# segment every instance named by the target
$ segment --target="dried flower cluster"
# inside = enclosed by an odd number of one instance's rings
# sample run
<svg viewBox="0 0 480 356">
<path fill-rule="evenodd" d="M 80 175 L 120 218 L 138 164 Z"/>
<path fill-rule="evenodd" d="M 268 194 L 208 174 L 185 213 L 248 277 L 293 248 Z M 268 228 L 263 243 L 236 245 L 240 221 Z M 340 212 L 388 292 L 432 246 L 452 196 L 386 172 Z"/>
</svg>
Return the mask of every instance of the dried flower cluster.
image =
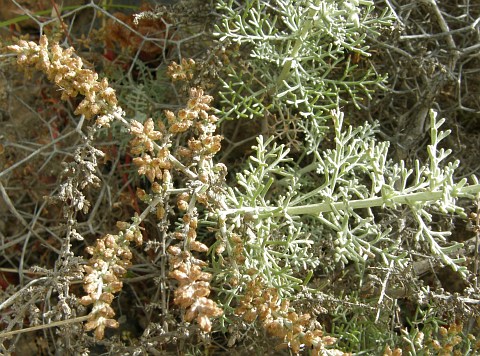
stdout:
<svg viewBox="0 0 480 356">
<path fill-rule="evenodd" d="M 190 97 L 188 101 L 186 109 L 180 109 L 176 116 L 173 112 L 167 110 L 165 113 L 169 123 L 170 127 L 169 131 L 172 133 L 181 133 L 186 131 L 195 124 L 195 128 L 201 133 L 212 134 L 216 129 L 215 123 L 218 119 L 213 115 L 209 115 L 207 111 L 211 109 L 209 105 L 213 98 L 213 97 L 204 94 L 203 89 L 191 88 L 190 91 Z"/>
<path fill-rule="evenodd" d="M 185 310 L 184 321 L 189 322 L 196 320 L 201 330 L 207 332 L 211 332 L 211 318 L 218 317 L 224 313 L 213 300 L 209 299 L 211 274 L 201 271 L 208 264 L 207 263 L 194 257 L 192 253 L 183 249 L 185 246 L 181 241 L 179 244 L 170 246 L 167 251 L 170 255 L 170 265 L 173 270 L 169 273 L 169 277 L 178 281 L 178 286 L 174 293 L 174 303 Z M 189 237 L 187 240 L 188 247 L 191 251 L 204 252 L 209 251 L 207 246 Z M 192 218 L 186 227 L 190 231 L 195 232 L 192 226 L 196 223 L 196 218 Z M 177 233 L 177 238 L 183 240 L 183 233 Z M 189 233 L 190 237 L 196 233 Z"/>
<path fill-rule="evenodd" d="M 431 338 L 425 343 L 429 350 L 426 354 L 444 355 L 462 355 L 462 342 L 467 338 L 472 345 L 472 351 L 477 352 L 480 350 L 480 341 L 478 341 L 474 335 L 468 334 L 465 338 L 463 327 L 464 329 L 463 323 L 459 322 L 455 323 L 452 323 L 446 327 L 444 326 L 439 327 L 437 338 Z M 423 337 L 423 333 L 421 333 Z"/>
<path fill-rule="evenodd" d="M 168 247 L 170 270 L 169 277 L 178 281 L 178 286 L 174 293 L 174 303 L 185 310 L 184 319 L 187 323 L 196 320 L 201 330 L 205 332 L 211 332 L 211 318 L 217 317 L 223 314 L 223 312 L 214 301 L 208 298 L 210 294 L 210 282 L 212 275 L 201 270 L 208 264 L 206 262 L 195 257 L 193 253 L 206 253 L 209 247 L 197 240 L 198 214 L 195 204 L 195 194 L 191 195 L 185 192 L 179 195 L 177 203 L 178 209 L 185 212 L 182 219 L 183 225 L 180 231 L 176 231 L 174 235 L 179 242 Z"/>
<path fill-rule="evenodd" d="M 56 43 L 49 45 L 47 37 L 43 35 L 40 38 L 39 44 L 31 41 L 19 40 L 17 44 L 8 46 L 7 49 L 17 54 L 17 62 L 19 66 L 25 69 L 33 68 L 44 72 L 47 76 L 49 80 L 53 82 L 62 89 L 62 100 L 75 97 L 80 94 L 85 97 L 77 107 L 75 111 L 76 115 L 84 115 L 88 120 L 97 115 L 96 123 L 100 126 L 107 126 L 114 119 L 114 113 L 120 113 L 121 111 L 117 105 L 117 100 L 114 89 L 110 88 L 106 77 L 99 81 L 97 73 L 89 69 L 83 68 L 83 63 L 82 59 L 74 55 L 74 49 L 71 47 L 66 50 Z"/>
<path fill-rule="evenodd" d="M 17 64 L 25 70 L 39 70 L 46 74 L 48 79 L 62 89 L 61 100 L 67 100 L 79 95 L 85 96 L 75 110 L 75 115 L 84 115 L 88 120 L 97 115 L 97 127 L 106 126 L 116 117 L 121 118 L 123 111 L 118 107 L 114 89 L 108 86 L 107 79 L 98 80 L 98 74 L 91 70 L 83 68 L 83 60 L 75 56 L 73 47 L 65 50 L 56 43 L 49 44 L 46 36 L 41 36 L 39 44 L 22 40 L 6 48 L 17 54 Z M 92 257 L 83 269 L 86 274 L 84 278 L 84 288 L 88 295 L 82 298 L 80 302 L 84 305 L 94 305 L 85 327 L 86 331 L 95 329 L 96 339 L 103 339 L 105 327 L 118 327 L 118 322 L 112 318 L 115 314 L 110 305 L 114 297 L 113 293 L 120 291 L 123 285 L 120 279 L 126 272 L 132 256 L 128 246 L 131 240 L 141 243 L 142 236 L 137 225 L 121 223 L 121 232 L 117 235 L 107 235 L 97 240 L 96 245 L 86 250 Z M 98 187 L 100 180 L 96 176 L 97 156 L 102 156 L 102 152 L 92 146 L 92 142 L 96 127 L 87 127 L 87 135 L 82 135 L 85 142 L 83 146 L 76 150 L 73 161 L 65 164 L 64 176 L 66 180 L 61 186 L 55 200 L 65 202 L 64 213 L 67 223 L 67 234 L 62 246 L 66 256 L 70 256 L 70 239 L 82 240 L 84 238 L 76 231 L 76 215 L 78 211 L 88 212 L 90 203 L 83 194 L 83 190 L 89 185 Z"/>
<path fill-rule="evenodd" d="M 139 155 L 132 160 L 138 169 L 138 173 L 147 177 L 152 184 L 152 192 L 157 195 L 166 192 L 171 183 L 172 168 L 171 157 L 168 147 L 170 135 L 184 132 L 191 128 L 199 136 L 189 140 L 186 158 L 190 160 L 197 157 L 198 169 L 204 177 L 208 177 L 207 171 L 211 166 L 211 158 L 220 148 L 221 136 L 214 136 L 216 117 L 207 113 L 212 97 L 204 95 L 202 89 L 192 89 L 187 106 L 176 115 L 171 112 L 165 112 L 171 128 L 167 131 L 161 121 L 157 123 L 158 130 L 155 129 L 155 124 L 150 117 L 143 124 L 135 120 L 131 120 L 130 132 L 133 137 L 130 144 L 132 154 Z M 186 211 L 183 217 L 184 226 L 182 231 L 177 231 L 174 236 L 183 242 L 169 247 L 171 271 L 169 275 L 180 283 L 175 293 L 175 304 L 185 309 L 184 321 L 190 322 L 195 319 L 203 331 L 207 332 L 211 330 L 211 318 L 221 315 L 222 311 L 213 300 L 207 298 L 210 293 L 210 274 L 201 271 L 206 262 L 193 257 L 191 251 L 207 253 L 208 247 L 200 242 L 196 241 L 198 220 L 195 201 L 208 201 L 204 192 L 191 195 L 184 193 L 179 196 L 178 205 L 181 211 Z M 88 331 L 95 329 L 95 335 L 100 340 L 103 336 L 105 327 L 117 327 L 118 323 L 113 318 L 114 312 L 110 305 L 114 293 L 120 291 L 123 285 L 120 279 L 126 272 L 132 255 L 128 247 L 132 239 L 140 245 L 141 235 L 137 224 L 119 223 L 120 233 L 116 235 L 107 235 L 97 241 L 96 246 L 88 249 L 89 253 L 93 255 L 86 267 L 85 290 L 89 295 L 82 298 L 82 304 L 87 305 L 93 304 L 91 317 L 85 327 Z M 148 202 L 151 196 L 141 189 L 137 193 L 140 200 Z M 157 205 L 156 210 L 157 218 L 162 219 L 165 213 L 163 206 Z M 198 184 L 205 184 L 209 179 L 205 179 Z M 194 199 L 187 203 L 186 199 Z M 156 204 L 163 200 L 159 199 Z"/>
<path fill-rule="evenodd" d="M 165 137 L 161 131 L 166 131 L 161 123 L 159 123 L 160 131 L 155 131 L 153 120 L 150 118 L 146 120 L 145 125 L 132 119 L 130 130 L 131 134 L 135 136 L 131 141 L 131 154 L 141 154 L 141 156 L 133 159 L 134 164 L 138 167 L 138 173 L 147 177 L 149 181 L 153 183 L 158 180 L 169 181 L 170 179 L 170 170 L 172 167 L 169 157 L 170 153 L 166 145 L 160 147 L 154 142 Z"/>
<path fill-rule="evenodd" d="M 188 193 L 184 193 L 179 196 L 177 204 L 180 211 L 186 211 L 182 218 L 183 224 L 181 231 L 177 231 L 174 236 L 180 242 L 170 246 L 167 251 L 170 256 L 170 263 L 171 271 L 168 276 L 178 281 L 178 286 L 174 293 L 174 303 L 182 308 L 186 310 L 184 317 L 185 322 L 190 322 L 195 319 L 203 332 L 211 332 L 211 318 L 217 317 L 223 314 L 223 312 L 212 299 L 207 298 L 210 294 L 210 282 L 212 275 L 201 270 L 208 264 L 206 262 L 195 257 L 193 253 L 206 253 L 209 247 L 197 240 L 198 215 L 196 207 L 194 206 L 195 198 Z"/>
<path fill-rule="evenodd" d="M 389 345 L 387 345 L 384 351 L 383 356 L 402 356 L 403 352 L 401 348 L 396 348 L 392 350 Z"/>
<path fill-rule="evenodd" d="M 175 232 L 175 237 L 180 243 L 170 246 L 167 251 L 170 255 L 170 264 L 171 270 L 169 277 L 177 280 L 179 284 L 174 294 L 174 303 L 185 310 L 184 321 L 189 322 L 195 319 L 202 331 L 207 332 L 211 331 L 211 318 L 220 316 L 224 313 L 213 300 L 209 299 L 211 274 L 201 271 L 208 263 L 194 257 L 193 253 L 204 253 L 208 252 L 208 247 L 201 242 L 197 241 L 198 215 L 196 201 L 208 207 L 210 203 L 215 204 L 211 197 L 212 186 L 218 179 L 218 172 L 222 170 L 213 165 L 212 158 L 220 149 L 221 136 L 215 134 L 217 118 L 213 115 L 208 114 L 212 97 L 204 94 L 202 89 L 191 88 L 187 108 L 179 110 L 176 116 L 171 110 L 165 112 L 170 128 L 170 133 L 179 134 L 191 129 L 195 135 L 188 140 L 188 147 L 180 148 L 179 155 L 197 170 L 198 180 L 191 183 L 191 192 L 184 192 L 178 196 L 177 207 L 184 214 L 182 219 L 183 223 L 181 229 Z M 181 67 L 177 68 L 181 71 Z"/>
<path fill-rule="evenodd" d="M 213 300 L 209 299 L 211 274 L 201 271 L 208 263 L 194 257 L 192 252 L 205 253 L 208 251 L 208 247 L 204 244 L 196 240 L 198 223 L 198 215 L 197 210 L 194 205 L 194 197 L 187 193 L 183 193 L 178 197 L 177 205 L 180 211 L 187 211 L 183 216 L 183 226 L 182 230 L 175 233 L 175 237 L 180 243 L 169 246 L 167 251 L 170 255 L 170 264 L 171 270 L 169 277 L 177 280 L 179 284 L 174 293 L 174 303 L 182 308 L 186 310 L 184 317 L 185 322 L 190 322 L 195 319 L 203 332 L 211 332 L 211 318 L 218 317 L 224 313 Z"/>
<path fill-rule="evenodd" d="M 441 326 L 431 334 L 431 330 L 429 333 L 430 335 L 428 338 L 423 331 L 415 330 L 413 340 L 410 340 L 404 348 L 397 347 L 392 350 L 390 346 L 386 345 L 383 355 L 386 356 L 402 356 L 406 350 L 406 354 L 411 354 L 411 349 L 413 345 L 416 349 L 422 350 L 422 354 L 427 355 L 438 355 L 442 356 L 453 355 L 464 355 L 464 346 L 466 339 L 470 345 L 470 350 L 473 354 L 477 354 L 480 349 L 480 343 L 474 335 L 470 333 L 468 334 L 464 333 L 464 327 L 462 322 L 455 322 L 445 326 Z M 402 331 L 404 335 L 408 335 L 407 331 Z M 408 338 L 404 337 L 404 341 Z"/>
<path fill-rule="evenodd" d="M 237 315 L 242 316 L 245 321 L 251 323 L 258 319 L 268 333 L 285 341 L 294 353 L 298 354 L 303 347 L 311 349 L 311 355 L 321 355 L 326 346 L 332 345 L 336 342 L 335 338 L 328 336 L 323 336 L 323 332 L 316 326 L 309 313 L 299 314 L 289 306 L 288 300 L 281 298 L 275 288 L 265 288 L 264 284 L 261 279 L 257 277 L 247 284 L 247 288 L 244 295 L 235 311 Z M 330 354 L 344 355 L 344 353 L 336 350 L 329 350 Z"/>
<path fill-rule="evenodd" d="M 209 298 L 211 275 L 201 270 L 207 263 L 193 257 L 191 251 L 206 252 L 209 248 L 201 242 L 196 241 L 198 220 L 195 201 L 208 205 L 208 182 L 216 181 L 215 177 L 221 169 L 214 170 L 212 156 L 220 150 L 221 136 L 215 134 L 217 117 L 208 113 L 212 97 L 204 94 L 202 89 L 192 88 L 186 108 L 176 114 L 167 110 L 166 115 L 170 127 L 168 132 L 162 122 L 157 122 L 158 130 L 151 118 L 142 123 L 131 119 L 129 130 L 133 137 L 131 141 L 131 153 L 138 156 L 133 159 L 140 175 L 145 175 L 152 184 L 152 193 L 159 195 L 167 191 L 171 183 L 171 170 L 174 165 L 178 168 L 184 166 L 172 157 L 168 148 L 171 134 L 179 134 L 191 129 L 195 135 L 188 142 L 188 148 L 184 148 L 182 157 L 197 166 L 197 173 L 190 172 L 190 179 L 200 179 L 193 185 L 205 187 L 188 196 L 191 200 L 182 210 L 187 212 L 183 215 L 184 229 L 174 234 L 182 243 L 169 249 L 172 270 L 170 276 L 180 283 L 175 295 L 175 303 L 186 310 L 185 319 L 188 323 L 195 318 L 203 331 L 211 331 L 211 318 L 221 315 L 223 311 Z M 62 89 L 62 99 L 66 100 L 79 94 L 85 97 L 74 112 L 89 119 L 97 115 L 97 126 L 107 125 L 115 117 L 122 117 L 123 113 L 117 104 L 114 90 L 108 86 L 107 80 L 98 81 L 98 74 L 88 69 L 84 69 L 82 60 L 75 56 L 72 48 L 65 50 L 55 43 L 50 45 L 44 35 L 38 44 L 21 40 L 8 49 L 18 54 L 18 64 L 23 68 L 41 70 Z M 122 279 L 131 263 L 132 253 L 130 249 L 130 242 L 143 243 L 139 226 L 143 218 L 135 217 L 132 224 L 118 222 L 119 234 L 108 234 L 96 241 L 95 245 L 86 249 L 92 256 L 85 268 L 84 289 L 87 295 L 80 299 L 82 304 L 93 306 L 85 327 L 86 331 L 95 330 L 96 339 L 103 339 L 106 327 L 115 328 L 120 324 L 114 319 L 115 313 L 111 305 L 115 294 L 122 289 Z M 165 211 L 161 205 L 162 199 L 157 199 L 155 204 L 157 218 L 163 218 Z M 138 198 L 148 203 L 150 196 L 145 191 L 139 189 Z M 186 196 L 180 195 L 179 206 Z M 185 65 L 192 65 L 193 61 L 185 61 Z M 87 201 L 81 207 L 88 207 Z M 179 65 L 178 71 L 185 70 Z M 170 72 L 175 77 L 175 71 Z"/>
<path fill-rule="evenodd" d="M 190 58 L 191 59 L 182 58 L 181 64 L 177 64 L 176 62 L 172 62 L 167 69 L 167 74 L 175 81 L 179 80 L 183 81 L 187 81 L 193 79 L 193 71 L 195 68 L 196 64 L 194 60 Z"/>
<path fill-rule="evenodd" d="M 93 305 L 92 311 L 90 312 L 88 321 L 85 325 L 86 331 L 95 330 L 95 337 L 98 339 L 103 339 L 105 327 L 116 328 L 120 325 L 114 318 L 115 313 L 111 305 L 114 298 L 114 293 L 118 293 L 122 289 L 123 285 L 121 279 L 126 273 L 131 264 L 132 253 L 129 246 L 132 241 L 139 245 L 142 243 L 142 236 L 138 224 L 129 224 L 125 222 L 118 222 L 117 225 L 121 231 L 115 235 L 108 234 L 97 240 L 95 245 L 87 248 L 87 252 L 92 255 L 88 263 L 84 268 L 86 275 L 84 279 L 84 290 L 88 295 L 81 298 L 81 304 L 86 305 Z"/>
<path fill-rule="evenodd" d="M 160 120 L 156 126 L 152 119 L 147 119 L 143 124 L 132 119 L 130 131 L 134 138 L 130 141 L 131 153 L 138 156 L 133 159 L 140 175 L 145 175 L 152 184 L 152 191 L 157 195 L 168 190 L 171 181 L 173 164 L 169 147 L 172 135 L 178 135 L 191 132 L 192 136 L 188 139 L 187 147 L 180 147 L 176 153 L 185 166 L 191 169 L 186 190 L 178 195 L 177 204 L 179 211 L 183 214 L 181 227 L 173 234 L 179 242 L 168 247 L 170 269 L 169 277 L 178 281 L 178 286 L 174 293 L 174 303 L 185 310 L 184 319 L 187 323 L 195 320 L 202 331 L 209 332 L 212 326 L 210 319 L 222 315 L 222 311 L 213 300 L 209 299 L 211 274 L 201 271 L 208 263 L 195 257 L 193 253 L 206 253 L 209 247 L 197 240 L 198 214 L 196 206 L 197 202 L 206 206 L 213 202 L 209 193 L 212 189 L 211 185 L 218 180 L 218 175 L 221 170 L 213 164 L 212 157 L 220 150 L 222 137 L 215 134 L 217 117 L 208 113 L 212 97 L 204 94 L 203 89 L 191 88 L 186 108 L 181 109 L 176 113 L 166 110 L 165 114 L 168 124 L 168 130 Z M 171 67 L 170 74 L 173 78 L 179 78 L 186 69 L 180 65 Z M 159 220 L 165 216 L 165 208 L 158 206 L 156 212 Z M 141 189 L 139 198 L 147 202 L 150 195 Z M 194 62 L 185 60 L 181 62 L 186 66 Z"/>
</svg>

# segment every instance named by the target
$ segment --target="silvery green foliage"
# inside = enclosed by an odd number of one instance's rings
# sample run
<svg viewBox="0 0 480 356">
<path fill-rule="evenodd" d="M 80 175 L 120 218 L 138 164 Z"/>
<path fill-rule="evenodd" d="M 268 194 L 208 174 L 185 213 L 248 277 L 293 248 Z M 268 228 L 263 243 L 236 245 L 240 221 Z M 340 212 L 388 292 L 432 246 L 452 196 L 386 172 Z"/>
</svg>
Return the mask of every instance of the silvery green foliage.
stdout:
<svg viewBox="0 0 480 356">
<path fill-rule="evenodd" d="M 345 0 L 248 0 L 244 1 L 218 0 L 217 7 L 221 20 L 214 32 L 221 43 L 240 45 L 239 54 L 247 57 L 227 66 L 228 77 L 223 83 L 221 109 L 218 114 L 224 118 L 253 118 L 281 112 L 305 118 L 302 122 L 311 147 L 317 147 L 318 133 L 324 130 L 325 119 L 329 117 L 331 110 L 348 102 L 355 104 L 369 93 L 381 79 L 365 60 L 361 69 L 351 61 L 353 54 L 369 57 L 366 35 L 376 35 L 381 26 L 390 25 L 392 18 L 385 12 L 374 15 L 373 1 Z"/>
<path fill-rule="evenodd" d="M 284 146 L 275 144 L 272 138 L 264 141 L 263 137 L 259 135 L 255 149 L 255 156 L 251 156 L 247 168 L 237 175 L 238 181 L 238 188 L 228 188 L 227 200 L 231 209 L 221 212 L 224 221 L 228 218 L 228 223 L 223 226 L 228 226 L 230 231 L 225 231 L 225 241 L 229 241 L 231 233 L 235 233 L 242 238 L 244 247 L 242 252 L 246 258 L 245 263 L 237 267 L 241 275 L 250 270 L 256 270 L 270 286 L 278 287 L 280 292 L 284 295 L 292 295 L 304 283 L 309 271 L 313 270 L 319 263 L 319 259 L 313 255 L 311 247 L 314 243 L 303 231 L 303 222 L 295 217 L 285 213 L 289 206 L 292 198 L 296 196 L 300 189 L 297 178 L 289 165 L 288 150 Z M 288 185 L 282 186 L 280 179 L 285 179 Z"/>
<path fill-rule="evenodd" d="M 312 191 L 302 195 L 296 200 L 292 201 L 291 213 L 318 213 L 319 223 L 330 228 L 329 235 L 335 248 L 335 261 L 345 263 L 349 261 L 361 262 L 376 258 L 385 264 L 393 258 L 402 263 L 406 263 L 400 242 L 390 238 L 390 228 L 377 222 L 372 208 L 378 206 L 392 211 L 405 205 L 411 212 L 411 218 L 415 221 L 417 231 L 414 236 L 415 240 L 425 244 L 427 254 L 432 255 L 459 272 L 466 273 L 466 268 L 460 265 L 463 259 L 453 259 L 448 256 L 460 248 L 461 244 L 448 242 L 446 237 L 450 235 L 450 231 L 435 231 L 429 226 L 432 222 L 431 212 L 438 212 L 444 214 L 456 214 L 464 218 L 465 214 L 462 208 L 457 206 L 456 201 L 459 195 L 468 195 L 470 188 L 465 189 L 466 179 L 454 183 L 453 173 L 460 162 L 444 162 L 451 152 L 439 149 L 438 144 L 451 132 L 438 130 L 445 120 L 436 121 L 436 113 L 431 111 L 431 143 L 428 147 L 429 163 L 423 166 L 416 160 L 414 169 L 407 169 L 403 161 L 397 163 L 387 160 L 389 142 L 378 142 L 373 135 L 375 128 L 367 124 L 363 127 L 342 129 L 343 113 L 333 112 L 335 127 L 335 148 L 320 152 L 314 152 L 316 159 L 316 172 L 322 184 Z M 311 203 L 310 208 L 294 206 L 306 202 Z M 325 231 L 320 238 L 325 240 Z M 324 203 L 316 204 L 319 200 Z"/>
<path fill-rule="evenodd" d="M 314 153 L 316 160 L 307 167 L 300 168 L 288 156 L 288 149 L 260 136 L 253 156 L 244 171 L 238 175 L 238 188 L 228 190 L 227 199 L 228 209 L 219 212 L 223 241 L 227 243 L 226 255 L 221 258 L 230 261 L 235 246 L 229 244 L 232 234 L 241 236 L 244 246 L 245 262 L 241 264 L 227 263 L 231 270 L 223 269 L 221 274 L 246 275 L 248 270 L 253 271 L 279 290 L 286 297 L 306 286 L 316 267 L 328 271 L 353 261 L 360 267 L 372 263 L 388 266 L 394 261 L 400 269 L 413 262 L 407 257 L 405 242 L 391 233 L 392 228 L 378 218 L 378 209 L 396 214 L 399 208 L 408 208 L 410 221 L 414 222 L 416 233 L 412 236 L 418 243 L 418 253 L 429 255 L 466 276 L 468 271 L 461 263 L 463 259 L 450 257 L 462 244 L 447 241 L 450 231 L 438 231 L 432 228 L 432 213 L 451 214 L 464 218 L 464 210 L 456 204 L 459 197 L 471 197 L 480 191 L 480 184 L 467 185 L 465 179 L 455 183 L 452 175 L 460 162 L 446 162 L 449 152 L 437 147 L 450 131 L 438 131 L 444 120 L 437 121 L 435 112 L 431 111 L 431 143 L 428 147 L 429 161 L 423 165 L 417 161 L 412 169 L 405 168 L 405 162 L 395 163 L 387 159 L 389 143 L 377 141 L 374 135 L 377 127 L 369 124 L 356 128 L 343 128 L 343 113 L 332 111 L 335 128 L 334 148 Z M 308 175 L 312 175 L 317 187 L 309 189 Z"/>
</svg>

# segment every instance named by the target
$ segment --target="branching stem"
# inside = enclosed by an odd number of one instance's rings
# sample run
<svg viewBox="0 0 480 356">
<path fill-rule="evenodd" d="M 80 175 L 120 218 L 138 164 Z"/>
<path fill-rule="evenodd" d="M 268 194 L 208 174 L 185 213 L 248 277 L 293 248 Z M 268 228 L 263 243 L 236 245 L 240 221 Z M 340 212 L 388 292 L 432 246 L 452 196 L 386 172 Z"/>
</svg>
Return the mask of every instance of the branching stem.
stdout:
<svg viewBox="0 0 480 356">
<path fill-rule="evenodd" d="M 414 202 L 423 202 L 440 200 L 444 194 L 443 190 L 434 192 L 419 192 L 388 197 L 376 197 L 358 200 L 354 200 L 347 202 L 338 202 L 334 203 L 328 202 L 289 207 L 284 210 L 288 215 L 316 215 L 323 213 L 334 211 L 343 211 L 349 209 L 356 209 L 369 208 L 391 204 L 410 204 Z M 266 214 L 280 211 L 278 207 L 247 207 L 240 209 L 230 209 L 220 212 L 224 215 L 243 214 Z M 480 184 L 475 184 L 460 189 L 457 193 L 457 197 L 463 197 L 480 192 Z"/>
</svg>

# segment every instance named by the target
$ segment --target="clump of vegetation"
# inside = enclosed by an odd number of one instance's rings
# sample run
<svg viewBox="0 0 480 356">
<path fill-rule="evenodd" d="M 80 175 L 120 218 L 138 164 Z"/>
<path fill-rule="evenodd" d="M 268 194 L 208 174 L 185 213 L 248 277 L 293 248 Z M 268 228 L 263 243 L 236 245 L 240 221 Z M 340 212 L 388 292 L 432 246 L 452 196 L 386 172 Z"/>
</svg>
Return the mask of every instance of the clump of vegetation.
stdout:
<svg viewBox="0 0 480 356">
<path fill-rule="evenodd" d="M 424 23 L 404 15 L 405 5 L 368 1 L 217 0 L 210 3 L 183 1 L 170 5 L 136 7 L 132 14 L 112 2 L 56 8 L 52 19 L 28 11 L 40 34 L 36 39 L 23 34 L 25 19 L 17 16 L 2 25 L 13 24 L 14 37 L 4 30 L 2 74 L 10 83 L 2 100 L 6 130 L 2 133 L 0 187 L 5 224 L 0 224 L 3 260 L 0 270 L 1 352 L 88 354 L 109 352 L 127 354 L 247 352 L 334 355 L 369 353 L 391 355 L 472 354 L 480 350 L 478 317 L 478 257 L 480 233 L 480 187 L 477 167 L 465 167 L 462 153 L 455 150 L 455 136 L 466 135 L 460 113 L 453 115 L 459 122 L 449 121 L 448 111 L 435 104 L 448 88 L 448 77 L 437 75 L 437 89 L 429 91 L 404 145 L 390 133 L 403 102 L 396 103 L 398 80 L 410 81 L 399 69 L 385 65 L 381 55 L 396 52 L 408 59 L 429 54 L 407 53 L 418 45 L 410 31 Z M 451 76 L 468 76 L 472 36 L 465 27 L 451 32 L 438 4 L 427 1 L 440 34 L 426 38 L 439 54 L 434 68 L 419 67 L 427 77 L 444 70 Z M 446 37 L 451 59 L 444 67 L 440 39 Z M 76 19 L 93 18 L 89 31 L 75 27 Z M 36 343 L 20 341 L 31 333 Z M 465 89 L 455 90 L 462 104 Z M 403 41 L 410 41 L 410 49 L 402 49 Z M 414 135 L 419 146 L 411 151 Z M 461 21 L 471 21 L 472 12 Z"/>
</svg>

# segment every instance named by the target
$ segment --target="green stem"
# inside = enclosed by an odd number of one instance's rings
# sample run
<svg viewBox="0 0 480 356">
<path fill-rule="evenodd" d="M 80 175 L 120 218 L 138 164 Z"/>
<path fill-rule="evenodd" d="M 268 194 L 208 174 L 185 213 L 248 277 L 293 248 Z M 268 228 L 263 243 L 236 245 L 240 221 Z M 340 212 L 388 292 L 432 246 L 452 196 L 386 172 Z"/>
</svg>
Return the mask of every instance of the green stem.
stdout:
<svg viewBox="0 0 480 356">
<path fill-rule="evenodd" d="M 338 202 L 334 203 L 328 202 L 298 206 L 288 207 L 283 211 L 289 215 L 316 215 L 327 212 L 336 211 L 342 211 L 350 209 L 360 209 L 392 204 L 409 204 L 416 202 L 436 201 L 441 199 L 444 194 L 443 190 L 433 192 L 420 192 L 398 195 L 390 197 L 376 197 L 345 202 Z M 229 209 L 222 212 L 222 214 L 227 215 L 253 213 L 255 214 L 270 213 L 278 209 L 278 207 L 260 207 L 256 208 L 249 207 L 238 209 Z M 473 194 L 480 193 L 480 184 L 476 184 L 460 188 L 455 197 L 465 197 Z"/>
<path fill-rule="evenodd" d="M 290 55 L 284 64 L 281 72 L 277 80 L 276 85 L 277 88 L 281 88 L 283 85 L 283 81 L 289 77 L 291 68 L 293 61 L 297 56 L 299 51 L 312 27 L 313 23 L 313 18 L 318 11 L 311 7 L 307 19 L 301 29 Z M 320 2 L 316 1 L 314 7 L 318 7 Z"/>
</svg>

